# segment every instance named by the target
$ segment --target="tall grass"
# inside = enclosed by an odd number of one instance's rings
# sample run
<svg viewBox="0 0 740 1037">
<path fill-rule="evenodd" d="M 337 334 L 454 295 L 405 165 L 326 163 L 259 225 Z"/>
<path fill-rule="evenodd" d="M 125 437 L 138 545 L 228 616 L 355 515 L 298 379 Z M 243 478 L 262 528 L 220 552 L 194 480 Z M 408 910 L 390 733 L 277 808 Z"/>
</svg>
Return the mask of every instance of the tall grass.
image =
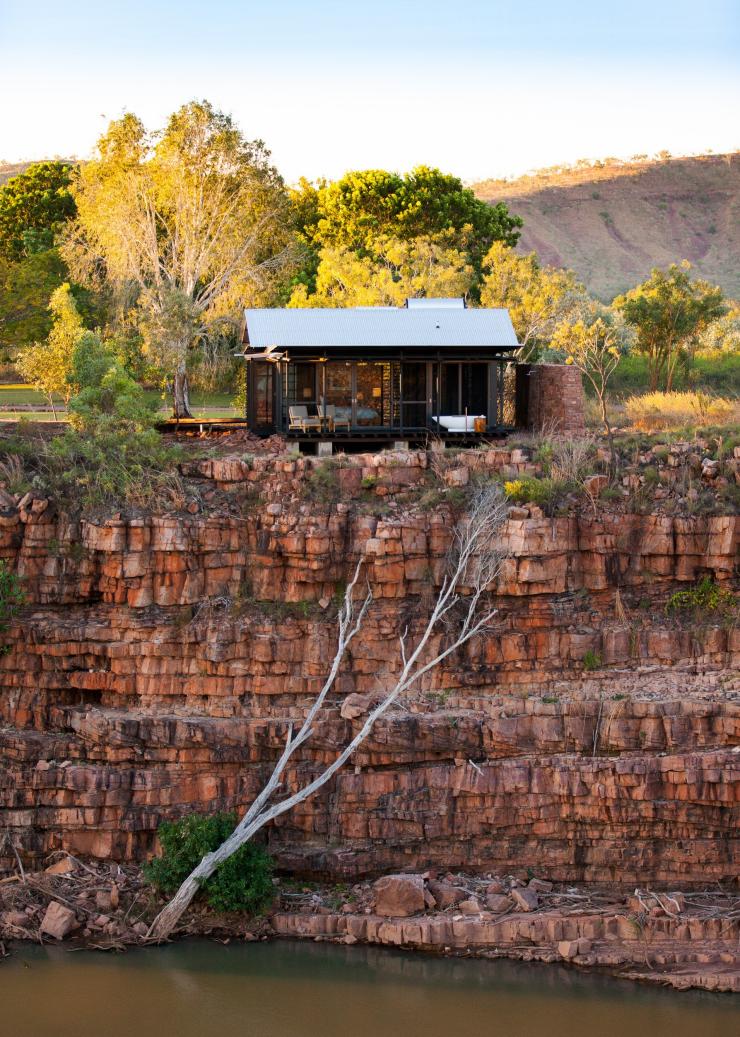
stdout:
<svg viewBox="0 0 740 1037">
<path fill-rule="evenodd" d="M 711 396 L 698 392 L 656 392 L 638 396 L 632 396 L 625 403 L 626 413 L 632 425 L 641 431 L 655 431 L 669 429 L 678 429 L 694 425 L 723 425 L 740 420 L 740 404 L 724 398 Z"/>
</svg>

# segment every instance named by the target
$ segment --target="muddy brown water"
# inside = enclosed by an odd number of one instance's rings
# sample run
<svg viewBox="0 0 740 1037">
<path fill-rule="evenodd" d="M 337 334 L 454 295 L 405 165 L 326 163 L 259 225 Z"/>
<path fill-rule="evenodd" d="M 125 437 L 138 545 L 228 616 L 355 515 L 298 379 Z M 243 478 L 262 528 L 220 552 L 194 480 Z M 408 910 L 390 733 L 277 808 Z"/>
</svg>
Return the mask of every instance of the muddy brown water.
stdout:
<svg viewBox="0 0 740 1037">
<path fill-rule="evenodd" d="M 730 995 L 672 991 L 553 966 L 424 957 L 379 949 L 285 942 L 228 945 L 205 942 L 189 942 L 117 955 L 20 945 L 0 966 L 0 1034 L 16 1037 L 339 1037 L 644 1037 L 737 1037 L 740 1033 L 740 999 Z"/>
</svg>

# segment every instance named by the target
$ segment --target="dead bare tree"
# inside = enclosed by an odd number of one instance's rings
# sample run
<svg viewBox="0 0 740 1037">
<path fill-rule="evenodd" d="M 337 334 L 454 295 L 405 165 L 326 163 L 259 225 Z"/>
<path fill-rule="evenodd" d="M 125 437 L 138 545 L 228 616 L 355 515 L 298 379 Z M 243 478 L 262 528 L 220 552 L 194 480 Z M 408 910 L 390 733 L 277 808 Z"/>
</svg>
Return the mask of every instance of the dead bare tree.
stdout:
<svg viewBox="0 0 740 1037">
<path fill-rule="evenodd" d="M 491 484 L 476 490 L 466 517 L 455 526 L 445 574 L 431 613 L 422 631 L 411 645 L 407 629 L 399 637 L 400 672 L 389 691 L 369 713 L 360 729 L 333 762 L 320 774 L 295 792 L 275 802 L 273 798 L 281 787 L 286 766 L 294 754 L 313 735 L 315 722 L 334 684 L 349 645 L 360 630 L 372 601 L 370 586 L 358 609 L 355 598 L 364 562 L 358 563 L 339 612 L 337 649 L 324 684 L 310 708 L 297 734 L 289 727 L 284 749 L 269 779 L 229 837 L 214 851 L 205 855 L 151 925 L 148 936 L 156 940 L 167 939 L 204 881 L 226 860 L 268 823 L 307 799 L 331 779 L 369 735 L 378 719 L 391 705 L 444 660 L 486 627 L 497 610 L 482 608 L 482 600 L 499 572 L 504 555 L 501 545 L 500 531 L 506 514 L 505 498 L 497 484 Z M 445 635 L 432 647 L 430 643 L 437 632 Z"/>
</svg>

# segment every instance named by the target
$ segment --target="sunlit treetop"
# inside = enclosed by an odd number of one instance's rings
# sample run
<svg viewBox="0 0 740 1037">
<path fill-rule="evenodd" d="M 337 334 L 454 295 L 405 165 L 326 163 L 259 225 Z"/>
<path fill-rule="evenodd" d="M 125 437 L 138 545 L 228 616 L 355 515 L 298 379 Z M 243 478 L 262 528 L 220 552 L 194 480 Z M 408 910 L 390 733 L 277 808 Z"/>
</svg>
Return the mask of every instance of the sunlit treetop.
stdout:
<svg viewBox="0 0 740 1037">
<path fill-rule="evenodd" d="M 69 163 L 57 161 L 46 161 L 32 164 L 22 173 L 10 179 L 0 189 L 0 255 L 12 260 L 53 247 L 55 234 L 63 224 L 75 215 L 75 203 L 69 189 L 74 167 Z"/>
</svg>

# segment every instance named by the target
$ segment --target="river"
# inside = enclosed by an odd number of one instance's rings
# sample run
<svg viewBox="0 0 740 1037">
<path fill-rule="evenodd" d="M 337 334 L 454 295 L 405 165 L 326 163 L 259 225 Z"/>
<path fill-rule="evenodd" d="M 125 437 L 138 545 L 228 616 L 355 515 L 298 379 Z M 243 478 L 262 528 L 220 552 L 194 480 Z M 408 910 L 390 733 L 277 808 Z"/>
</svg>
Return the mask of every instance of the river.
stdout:
<svg viewBox="0 0 740 1037">
<path fill-rule="evenodd" d="M 734 1037 L 740 1034 L 740 999 L 728 995 L 672 991 L 553 966 L 426 957 L 381 949 L 286 942 L 223 945 L 201 941 L 132 951 L 118 955 L 27 945 L 16 945 L 13 956 L 0 964 L 0 1032 L 9 1037 L 321 1037 L 640 1037 Z"/>
</svg>

